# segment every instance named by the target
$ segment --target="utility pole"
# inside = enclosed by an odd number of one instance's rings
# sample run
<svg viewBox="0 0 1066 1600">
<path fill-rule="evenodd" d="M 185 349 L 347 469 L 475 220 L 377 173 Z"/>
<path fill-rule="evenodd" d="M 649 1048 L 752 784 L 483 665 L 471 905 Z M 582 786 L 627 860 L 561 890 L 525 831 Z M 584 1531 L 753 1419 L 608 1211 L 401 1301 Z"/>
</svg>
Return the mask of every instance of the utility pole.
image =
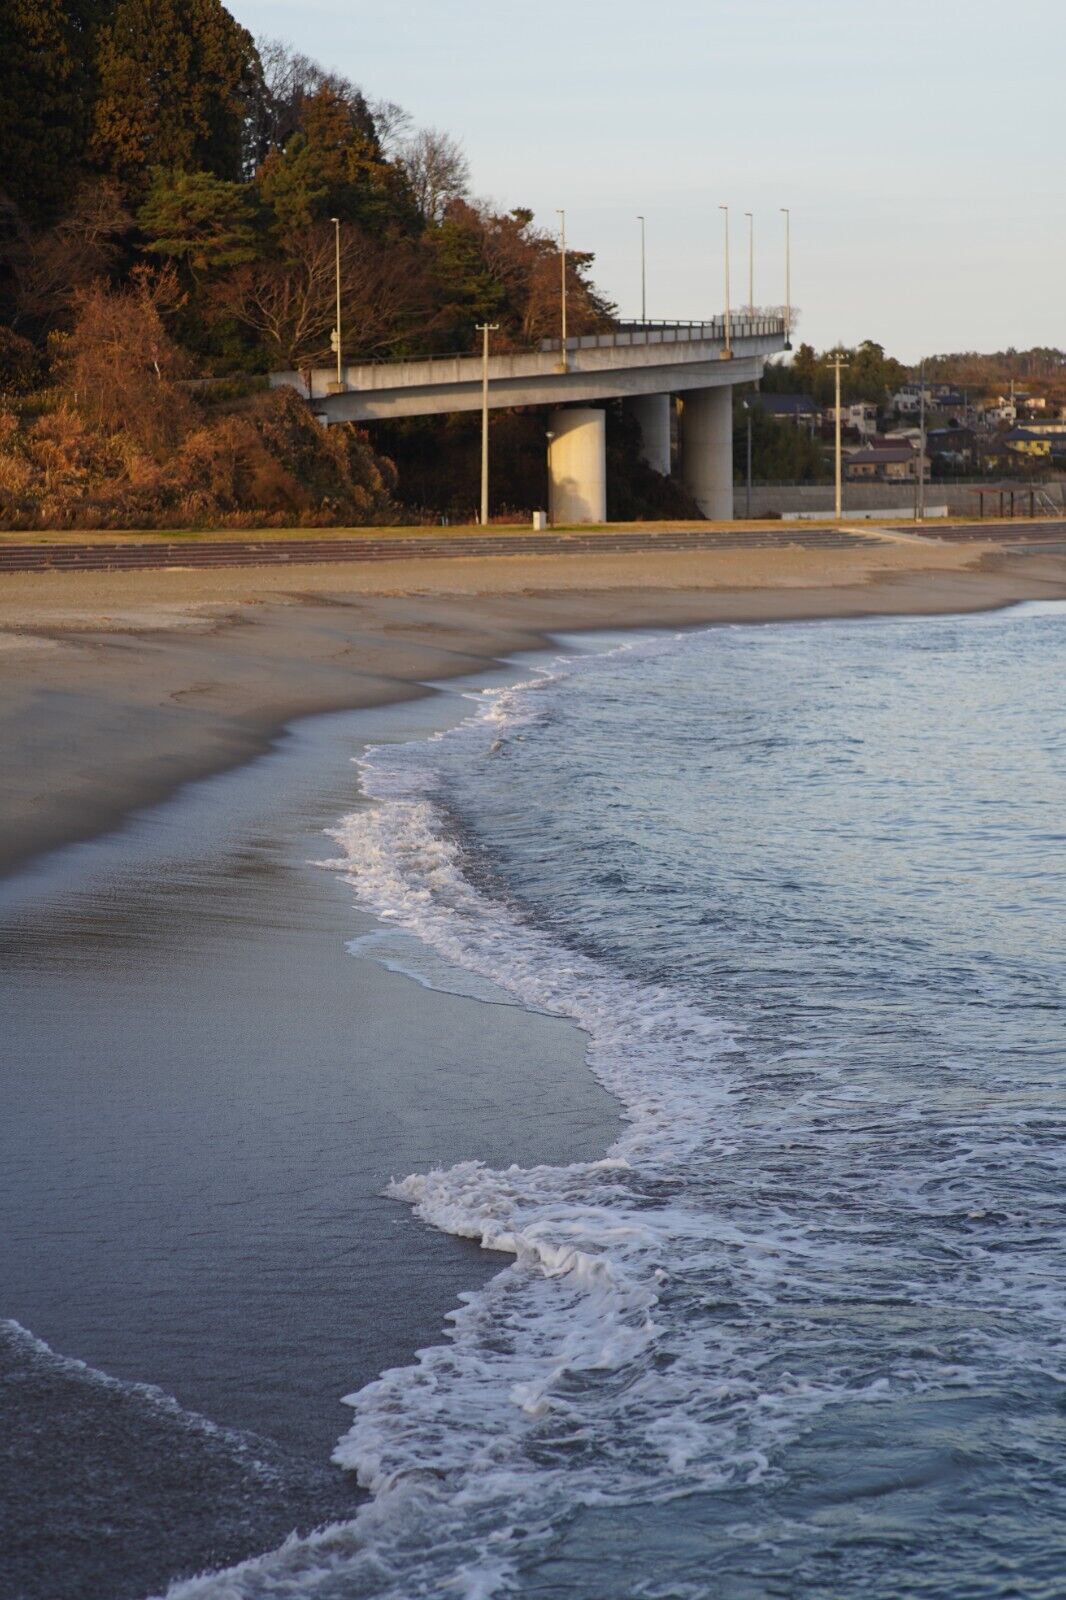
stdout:
<svg viewBox="0 0 1066 1600">
<path fill-rule="evenodd" d="M 342 355 L 341 289 L 340 246 L 340 222 L 338 218 L 332 218 L 335 229 L 335 279 L 336 301 L 336 322 L 332 342 L 336 355 L 336 382 L 339 393 L 343 388 Z"/>
<path fill-rule="evenodd" d="M 732 355 L 730 294 L 729 206 L 719 205 L 719 210 L 723 213 L 724 221 L 724 268 L 725 314 L 724 326 L 725 344 L 724 355 L 726 359 L 731 359 Z"/>
<path fill-rule="evenodd" d="M 566 236 L 566 214 L 564 209 L 557 209 L 560 220 L 561 303 L 561 370 L 565 373 L 568 369 L 567 336 L 567 259 Z"/>
<path fill-rule="evenodd" d="M 647 319 L 646 312 L 646 218 L 640 214 L 637 219 L 641 226 L 641 318 L 642 324 L 646 324 Z"/>
<path fill-rule="evenodd" d="M 842 517 L 842 451 L 841 428 L 841 370 L 849 364 L 843 359 L 843 352 L 838 348 L 833 354 L 831 361 L 835 374 L 835 518 L 839 521 Z"/>
<path fill-rule="evenodd" d="M 748 276 L 749 297 L 748 304 L 748 312 L 749 320 L 754 321 L 754 220 L 752 212 L 745 212 L 749 225 L 748 233 L 749 255 L 748 265 L 749 269 Z"/>
<path fill-rule="evenodd" d="M 489 411 L 488 406 L 489 384 L 488 368 L 489 354 L 489 336 L 492 331 L 498 331 L 499 325 L 486 323 L 477 327 L 483 336 L 482 361 L 482 434 L 480 523 L 483 528 L 487 526 L 489 517 Z"/>
<path fill-rule="evenodd" d="M 791 349 L 791 284 L 790 277 L 791 273 L 790 246 L 790 208 L 780 208 L 785 218 L 785 277 L 786 281 L 785 328 L 785 343 L 786 349 Z"/>
<path fill-rule="evenodd" d="M 746 418 L 746 519 L 750 520 L 751 516 L 752 496 L 752 423 L 751 406 L 749 400 L 744 399 L 742 403 Z"/>
</svg>

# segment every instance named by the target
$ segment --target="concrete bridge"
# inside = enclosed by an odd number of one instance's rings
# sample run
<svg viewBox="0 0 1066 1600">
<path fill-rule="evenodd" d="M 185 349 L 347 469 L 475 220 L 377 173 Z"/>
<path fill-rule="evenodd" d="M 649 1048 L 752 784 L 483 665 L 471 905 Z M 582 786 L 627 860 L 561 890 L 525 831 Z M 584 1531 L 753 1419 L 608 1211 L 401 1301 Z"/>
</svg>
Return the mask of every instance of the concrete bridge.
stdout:
<svg viewBox="0 0 1066 1600">
<path fill-rule="evenodd" d="M 488 408 L 551 407 L 547 422 L 550 513 L 553 523 L 603 522 L 606 515 L 605 413 L 600 401 L 623 399 L 639 423 L 644 460 L 663 475 L 671 471 L 672 416 L 677 396 L 681 479 L 705 515 L 715 520 L 733 516 L 732 385 L 759 378 L 765 358 L 786 348 L 785 324 L 780 318 L 733 319 L 704 322 L 622 325 L 602 334 L 543 342 L 539 350 L 491 355 L 488 364 Z M 271 374 L 271 386 L 291 385 L 308 398 L 323 423 L 372 421 L 481 409 L 483 370 L 481 356 L 449 356 L 348 364 L 339 383 L 334 367 Z"/>
</svg>

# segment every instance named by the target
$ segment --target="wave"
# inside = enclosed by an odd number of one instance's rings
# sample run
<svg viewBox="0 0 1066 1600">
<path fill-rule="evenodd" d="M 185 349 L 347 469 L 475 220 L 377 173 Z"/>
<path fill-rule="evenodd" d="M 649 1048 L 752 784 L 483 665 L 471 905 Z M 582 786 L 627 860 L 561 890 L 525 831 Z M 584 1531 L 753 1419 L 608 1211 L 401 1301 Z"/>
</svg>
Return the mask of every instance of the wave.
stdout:
<svg viewBox="0 0 1066 1600">
<path fill-rule="evenodd" d="M 168 1600 L 238 1600 L 374 1596 L 394 1600 L 452 1593 L 474 1600 L 508 1591 L 577 1507 L 645 1502 L 762 1480 L 779 1443 L 829 1402 L 880 1393 L 885 1380 L 824 1369 L 815 1381 L 754 1358 L 744 1322 L 693 1320 L 691 1269 L 712 1248 L 716 1262 L 744 1255 L 748 1303 L 770 1303 L 779 1252 L 803 1258 L 803 1241 L 766 1240 L 693 1198 L 689 1169 L 728 1160 L 738 1140 L 730 1059 L 737 1046 L 728 1026 L 664 984 L 642 984 L 567 946 L 479 883 L 441 795 L 441 740 L 451 760 L 496 760 L 551 708 L 544 691 L 589 663 L 585 657 L 514 688 L 484 693 L 469 720 L 424 742 L 371 748 L 361 761 L 364 792 L 374 804 L 346 817 L 333 834 L 343 851 L 333 864 L 382 923 L 527 1008 L 569 1019 L 587 1033 L 589 1068 L 621 1104 L 629 1126 L 602 1160 L 564 1167 L 494 1170 L 472 1161 L 393 1182 L 388 1192 L 435 1226 L 515 1259 L 451 1314 L 448 1340 L 346 1398 L 355 1419 L 332 1457 L 374 1495 L 356 1518 L 222 1574 L 176 1585 Z"/>
</svg>

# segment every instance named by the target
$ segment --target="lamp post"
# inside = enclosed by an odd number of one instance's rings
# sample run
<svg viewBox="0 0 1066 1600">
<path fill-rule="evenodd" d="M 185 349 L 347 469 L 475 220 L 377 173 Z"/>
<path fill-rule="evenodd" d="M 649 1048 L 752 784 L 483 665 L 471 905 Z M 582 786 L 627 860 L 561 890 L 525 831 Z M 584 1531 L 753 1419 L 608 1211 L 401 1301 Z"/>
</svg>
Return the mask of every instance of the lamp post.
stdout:
<svg viewBox="0 0 1066 1600">
<path fill-rule="evenodd" d="M 790 276 L 791 272 L 790 249 L 790 208 L 779 208 L 785 218 L 785 281 L 786 293 L 785 316 L 785 345 L 787 349 L 791 349 L 791 285 Z"/>
<path fill-rule="evenodd" d="M 566 236 L 566 211 L 560 208 L 557 213 L 560 219 L 560 255 L 561 277 L 561 370 L 565 373 L 568 369 L 567 340 L 567 259 Z"/>
<path fill-rule="evenodd" d="M 640 214 L 637 219 L 640 223 L 641 233 L 641 318 L 642 324 L 646 323 L 646 218 Z"/>
<path fill-rule="evenodd" d="M 724 273 L 725 307 L 724 333 L 725 341 L 724 357 L 728 359 L 732 356 L 730 294 L 729 206 L 719 205 L 719 210 L 723 213 L 724 223 Z"/>
<path fill-rule="evenodd" d="M 839 348 L 833 353 L 832 362 L 835 374 L 835 518 L 839 521 L 842 517 L 842 448 L 841 425 L 841 383 L 840 376 L 842 368 L 848 364 L 843 358 L 843 353 Z"/>
<path fill-rule="evenodd" d="M 748 233 L 749 255 L 748 265 L 749 269 L 748 278 L 749 293 L 748 312 L 749 320 L 754 320 L 754 225 L 753 212 L 745 212 L 749 225 Z"/>
<path fill-rule="evenodd" d="M 480 523 L 482 527 L 487 526 L 489 515 L 489 418 L 488 405 L 489 383 L 488 369 L 490 332 L 498 330 L 499 325 L 486 323 L 477 327 L 483 336 L 482 359 L 482 429 Z"/>
<path fill-rule="evenodd" d="M 343 388 L 342 361 L 341 287 L 340 252 L 340 219 L 335 217 L 331 219 L 335 228 L 335 279 L 336 301 L 336 323 L 334 331 L 334 347 L 336 355 L 336 382 L 339 390 Z"/>
<path fill-rule="evenodd" d="M 924 470 L 926 446 L 924 360 L 920 362 L 919 432 L 919 452 L 916 503 L 916 520 L 924 519 L 925 500 L 924 483 Z"/>
</svg>

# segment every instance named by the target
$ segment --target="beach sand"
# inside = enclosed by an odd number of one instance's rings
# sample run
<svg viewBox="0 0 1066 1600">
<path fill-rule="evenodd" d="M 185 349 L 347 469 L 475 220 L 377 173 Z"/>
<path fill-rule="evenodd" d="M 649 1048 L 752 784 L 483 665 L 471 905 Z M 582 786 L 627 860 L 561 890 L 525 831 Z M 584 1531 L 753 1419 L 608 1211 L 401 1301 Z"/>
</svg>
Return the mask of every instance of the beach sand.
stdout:
<svg viewBox="0 0 1066 1600">
<path fill-rule="evenodd" d="M 0 775 L 0 873 L 59 843 L 91 837 L 193 778 L 233 766 L 266 749 L 288 721 L 314 712 L 394 703 L 422 692 L 420 685 L 479 670 L 518 651 L 539 648 L 555 632 L 886 613 L 962 611 L 1066 594 L 1066 558 L 1060 555 L 1018 556 L 984 544 L 938 544 L 897 535 L 849 550 L 774 550 L 509 558 L 251 569 L 96 574 L 52 573 L 6 576 L 0 583 L 0 731 L 6 755 Z"/>
</svg>

